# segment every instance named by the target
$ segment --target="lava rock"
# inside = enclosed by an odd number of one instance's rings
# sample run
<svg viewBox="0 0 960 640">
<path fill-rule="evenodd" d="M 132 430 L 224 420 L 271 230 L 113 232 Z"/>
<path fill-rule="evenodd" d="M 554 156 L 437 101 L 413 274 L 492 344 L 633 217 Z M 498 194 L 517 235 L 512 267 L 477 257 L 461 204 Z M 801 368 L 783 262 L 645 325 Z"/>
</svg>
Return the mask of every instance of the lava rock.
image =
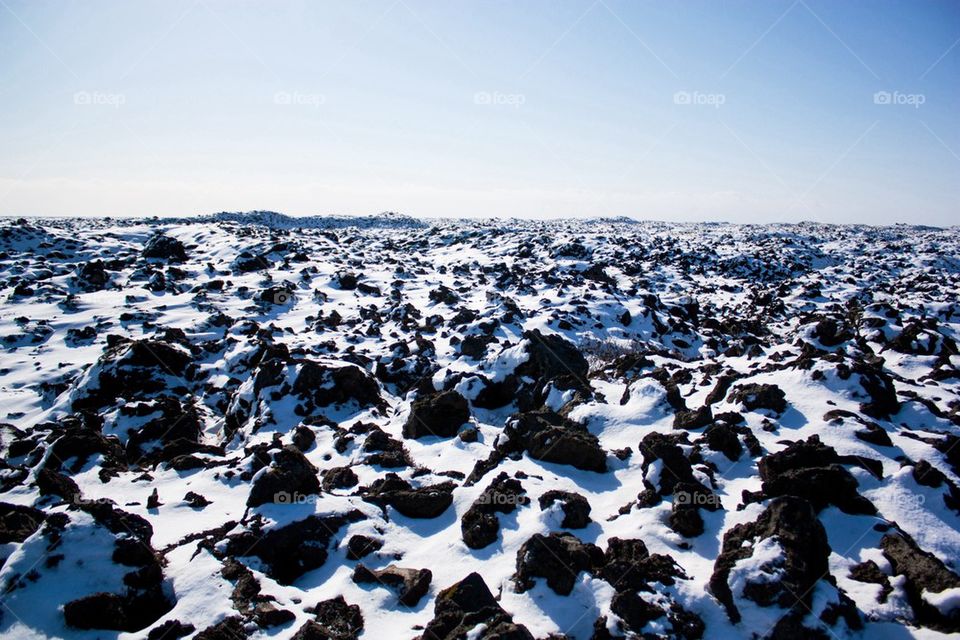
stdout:
<svg viewBox="0 0 960 640">
<path fill-rule="evenodd" d="M 545 578 L 548 586 L 558 595 L 570 595 L 578 575 L 582 571 L 589 571 L 603 563 L 603 552 L 593 544 L 583 542 L 572 534 L 565 532 L 548 535 L 535 534 L 520 546 L 517 555 L 515 579 L 519 593 L 526 591 L 534 586 L 534 578 L 538 577 Z"/>
<path fill-rule="evenodd" d="M 532 459 L 570 465 L 578 469 L 603 473 L 607 471 L 606 452 L 600 447 L 598 438 L 580 425 L 564 418 L 554 412 L 547 410 L 517 414 L 510 419 L 505 428 L 509 447 L 515 451 L 527 451 Z"/>
<path fill-rule="evenodd" d="M 382 507 L 389 505 L 405 516 L 413 518 L 435 518 L 442 514 L 452 503 L 453 483 L 447 482 L 417 488 L 413 488 L 410 484 L 393 473 L 389 473 L 383 478 L 379 479 L 361 492 L 364 500 L 378 505 Z"/>
<path fill-rule="evenodd" d="M 495 513 L 511 513 L 519 505 L 527 502 L 524 489 L 518 480 L 508 477 L 506 473 L 500 473 L 481 494 L 464 514 L 461 520 L 461 532 L 465 544 L 472 549 L 481 549 L 496 541 L 499 533 L 499 521 Z"/>
<path fill-rule="evenodd" d="M 460 427 L 470 419 L 469 407 L 466 399 L 455 391 L 444 391 L 416 398 L 412 404 L 410 415 L 403 428 L 403 435 L 407 438 L 419 438 L 428 436 L 447 437 L 455 436 Z"/>
<path fill-rule="evenodd" d="M 295 446 L 287 446 L 274 454 L 273 465 L 255 478 L 246 506 L 253 507 L 269 503 L 288 503 L 295 502 L 298 496 L 318 494 L 321 488 L 317 475 L 318 471 Z"/>
<path fill-rule="evenodd" d="M 146 258 L 150 258 L 161 259 L 170 262 L 183 262 L 187 260 L 187 256 L 184 244 L 177 239 L 161 234 L 156 234 L 149 239 L 145 245 L 142 254 Z"/>
<path fill-rule="evenodd" d="M 547 509 L 555 503 L 560 502 L 564 517 L 560 525 L 565 528 L 578 529 L 586 527 L 591 521 L 590 517 L 591 507 L 587 499 L 580 494 L 559 490 L 549 490 L 540 496 L 539 505 L 541 509 Z"/>
<path fill-rule="evenodd" d="M 759 409 L 766 409 L 781 415 L 786 410 L 787 406 L 785 394 L 777 385 L 751 383 L 736 386 L 728 397 L 728 401 L 734 403 L 740 403 L 746 410 L 751 411 Z"/>
<path fill-rule="evenodd" d="M 371 570 L 361 563 L 355 568 L 352 579 L 356 584 L 373 583 L 392 588 L 398 592 L 398 600 L 403 606 L 414 607 L 427 592 L 432 578 L 432 572 L 428 569 L 420 569 L 402 568 L 392 564 L 381 570 Z"/>
<path fill-rule="evenodd" d="M 425 627 L 421 640 L 458 640 L 468 637 L 478 640 L 533 640 L 533 636 L 524 626 L 515 624 L 510 615 L 505 612 L 496 600 L 480 575 L 474 572 L 455 584 L 443 590 L 437 595 L 434 606 L 434 617 Z"/>
<path fill-rule="evenodd" d="M 828 558 L 831 552 L 826 533 L 809 501 L 793 496 L 785 496 L 774 499 L 756 521 L 735 526 L 724 535 L 721 553 L 717 558 L 709 584 L 710 591 L 723 605 L 730 620 L 735 624 L 742 619 L 735 601 L 735 597 L 746 597 L 765 607 L 774 604 L 788 609 L 809 607 L 813 589 L 817 581 L 829 574 Z M 746 587 L 743 593 L 734 594 L 728 581 L 731 570 L 738 561 L 752 557 L 756 542 L 774 537 L 783 550 L 782 564 L 778 564 L 775 578 L 769 574 L 757 575 L 758 581 L 747 583 L 762 585 L 762 599 L 760 589 Z"/>
</svg>

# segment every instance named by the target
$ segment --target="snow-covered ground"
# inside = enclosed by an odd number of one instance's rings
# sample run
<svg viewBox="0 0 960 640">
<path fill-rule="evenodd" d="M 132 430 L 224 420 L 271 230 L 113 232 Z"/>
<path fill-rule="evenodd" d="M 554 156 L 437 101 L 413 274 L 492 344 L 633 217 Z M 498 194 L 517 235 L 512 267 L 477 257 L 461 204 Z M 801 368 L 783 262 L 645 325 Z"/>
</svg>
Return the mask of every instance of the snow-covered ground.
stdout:
<svg viewBox="0 0 960 640">
<path fill-rule="evenodd" d="M 424 221 L 397 215 L 296 219 L 260 212 L 162 220 L 2 219 L 0 228 L 0 636 L 12 638 L 527 638 L 944 637 L 960 632 L 960 305 L 960 236 L 956 228 L 636 223 L 625 219 L 566 221 Z"/>
</svg>

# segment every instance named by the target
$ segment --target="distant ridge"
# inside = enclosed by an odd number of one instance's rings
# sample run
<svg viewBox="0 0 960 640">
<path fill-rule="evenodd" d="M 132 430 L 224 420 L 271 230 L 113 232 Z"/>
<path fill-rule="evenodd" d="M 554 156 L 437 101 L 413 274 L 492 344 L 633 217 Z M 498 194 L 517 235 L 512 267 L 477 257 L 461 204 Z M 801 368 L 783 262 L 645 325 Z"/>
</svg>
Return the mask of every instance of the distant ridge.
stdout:
<svg viewBox="0 0 960 640">
<path fill-rule="evenodd" d="M 222 212 L 206 216 L 201 216 L 193 220 L 202 221 L 229 222 L 247 225 L 255 225 L 273 228 L 344 228 L 348 227 L 365 228 L 375 228 L 379 227 L 408 229 L 425 228 L 430 226 L 423 221 L 409 216 L 393 212 L 385 212 L 380 214 L 363 216 L 331 215 L 320 215 L 296 217 L 270 211 L 253 211 L 249 212 Z"/>
</svg>

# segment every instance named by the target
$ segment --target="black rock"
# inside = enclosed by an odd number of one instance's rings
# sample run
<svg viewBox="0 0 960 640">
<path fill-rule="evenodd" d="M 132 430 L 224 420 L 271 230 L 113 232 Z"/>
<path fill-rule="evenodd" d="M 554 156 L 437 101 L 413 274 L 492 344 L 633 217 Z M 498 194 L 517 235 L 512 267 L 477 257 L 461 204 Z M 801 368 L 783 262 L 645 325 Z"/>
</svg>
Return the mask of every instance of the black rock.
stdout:
<svg viewBox="0 0 960 640">
<path fill-rule="evenodd" d="M 149 239 L 144 247 L 142 255 L 147 258 L 163 259 L 169 262 L 184 262 L 187 258 L 185 247 L 180 241 L 174 238 L 160 234 L 156 234 Z"/>
<path fill-rule="evenodd" d="M 783 413 L 787 407 L 785 394 L 777 385 L 751 383 L 736 386 L 728 397 L 728 401 L 742 404 L 746 410 L 751 411 L 758 409 L 764 409 L 772 411 L 778 414 Z"/>
<path fill-rule="evenodd" d="M 522 545 L 517 554 L 515 579 L 520 593 L 534 587 L 534 578 L 540 577 L 545 578 L 548 586 L 556 593 L 562 595 L 570 595 L 580 571 L 589 571 L 603 564 L 603 552 L 593 544 L 583 542 L 571 533 L 552 533 L 548 536 L 535 534 Z"/>
<path fill-rule="evenodd" d="M 247 501 L 247 505 L 253 507 L 268 503 L 294 503 L 302 496 L 318 494 L 321 488 L 317 470 L 298 449 L 292 446 L 288 446 L 274 453 L 273 465 L 258 477 L 254 483 Z"/>
<path fill-rule="evenodd" d="M 599 444 L 597 437 L 580 425 L 564 418 L 554 412 L 547 410 L 521 413 L 514 416 L 506 423 L 505 432 L 509 440 L 507 446 L 516 451 L 526 450 L 532 458 L 544 461 L 570 465 L 579 469 L 603 473 L 607 471 L 606 454 Z"/>
<path fill-rule="evenodd" d="M 591 507 L 587 499 L 580 494 L 559 490 L 549 490 L 539 497 L 539 506 L 543 509 L 547 509 L 556 502 L 560 501 L 564 516 L 561 525 L 566 528 L 577 529 L 586 527 L 591 521 L 590 517 Z"/>
<path fill-rule="evenodd" d="M 455 391 L 443 391 L 438 393 L 418 397 L 413 401 L 410 414 L 403 428 L 403 436 L 409 438 L 419 438 L 428 436 L 447 437 L 453 437 L 462 425 L 468 421 L 470 417 L 469 407 L 465 398 Z"/>
<path fill-rule="evenodd" d="M 363 558 L 370 554 L 380 550 L 383 546 L 383 542 L 379 540 L 362 535 L 354 535 L 348 540 L 346 556 L 350 560 L 358 560 Z"/>
<path fill-rule="evenodd" d="M 333 640 L 354 640 L 364 628 L 364 619 L 359 606 L 347 603 L 341 595 L 337 597 L 320 602 L 313 609 L 315 620 Z"/>
<path fill-rule="evenodd" d="M 810 503 L 801 498 L 787 496 L 774 499 L 756 521 L 735 526 L 724 535 L 722 550 L 715 563 L 709 586 L 710 591 L 724 606 L 731 621 L 737 623 L 741 618 L 734 596 L 752 599 L 762 606 L 776 605 L 788 609 L 809 607 L 813 589 L 817 581 L 829 575 L 828 558 L 831 552 L 825 531 Z M 739 560 L 751 557 L 757 540 L 774 537 L 783 549 L 784 556 L 775 580 L 769 574 L 757 575 L 758 582 L 749 582 L 743 594 L 734 594 L 727 581 L 730 571 Z M 758 586 L 749 588 L 750 583 Z"/>
<path fill-rule="evenodd" d="M 515 510 L 517 506 L 527 502 L 524 489 L 518 480 L 508 477 L 506 473 L 500 473 L 481 494 L 464 514 L 461 520 L 461 532 L 465 544 L 472 549 L 481 549 L 496 541 L 499 533 L 499 522 L 496 513 L 509 513 Z"/>
<path fill-rule="evenodd" d="M 435 518 L 442 514 L 452 503 L 453 482 L 446 482 L 417 488 L 413 488 L 410 484 L 393 473 L 388 473 L 385 477 L 378 480 L 362 491 L 364 500 L 382 506 L 391 506 L 403 515 L 413 518 Z"/>
<path fill-rule="evenodd" d="M 500 606 L 479 574 L 471 573 L 459 582 L 443 590 L 437 595 L 434 606 L 434 617 L 425 627 L 421 640 L 459 640 L 468 636 L 477 640 L 533 640 L 533 637 L 525 627 L 513 623 L 512 618 Z M 482 630 L 476 628 L 483 624 Z"/>
<path fill-rule="evenodd" d="M 352 578 L 356 584 L 373 583 L 392 588 L 398 592 L 398 602 L 408 607 L 414 607 L 427 592 L 432 578 L 432 572 L 428 569 L 420 569 L 402 568 L 392 564 L 381 570 L 371 570 L 361 563 L 355 568 Z"/>
</svg>

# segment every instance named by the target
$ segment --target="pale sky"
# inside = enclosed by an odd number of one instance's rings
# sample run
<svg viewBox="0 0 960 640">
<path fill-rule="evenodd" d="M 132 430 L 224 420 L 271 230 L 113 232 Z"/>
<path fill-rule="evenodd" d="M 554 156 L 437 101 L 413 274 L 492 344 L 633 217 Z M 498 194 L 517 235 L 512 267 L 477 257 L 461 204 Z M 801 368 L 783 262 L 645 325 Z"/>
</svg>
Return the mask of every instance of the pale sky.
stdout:
<svg viewBox="0 0 960 640">
<path fill-rule="evenodd" d="M 960 188 L 960 2 L 777 0 L 748 2 L 417 0 L 318 2 L 188 0 L 159 2 L 0 0 L 0 215 L 183 215 L 264 209 L 292 214 L 367 214 L 390 210 L 420 216 L 556 217 L 626 215 L 641 219 L 957 224 Z"/>
</svg>

